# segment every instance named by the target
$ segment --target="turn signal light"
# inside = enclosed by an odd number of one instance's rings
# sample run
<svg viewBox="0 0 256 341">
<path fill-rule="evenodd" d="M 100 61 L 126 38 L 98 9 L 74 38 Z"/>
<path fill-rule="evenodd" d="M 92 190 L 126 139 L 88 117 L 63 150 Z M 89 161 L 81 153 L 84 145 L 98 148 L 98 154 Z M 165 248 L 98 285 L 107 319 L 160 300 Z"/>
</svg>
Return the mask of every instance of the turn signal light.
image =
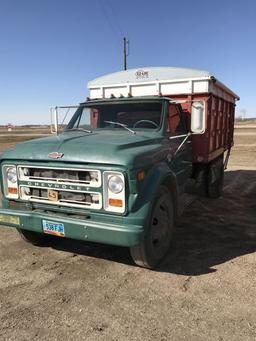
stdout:
<svg viewBox="0 0 256 341">
<path fill-rule="evenodd" d="M 121 207 L 123 206 L 123 201 L 119 199 L 109 199 L 109 204 L 110 206 Z"/>
<path fill-rule="evenodd" d="M 11 194 L 17 194 L 18 193 L 17 188 L 8 188 L 8 193 Z"/>
<path fill-rule="evenodd" d="M 137 174 L 137 180 L 139 181 L 143 181 L 145 177 L 145 171 L 139 171 Z"/>
</svg>

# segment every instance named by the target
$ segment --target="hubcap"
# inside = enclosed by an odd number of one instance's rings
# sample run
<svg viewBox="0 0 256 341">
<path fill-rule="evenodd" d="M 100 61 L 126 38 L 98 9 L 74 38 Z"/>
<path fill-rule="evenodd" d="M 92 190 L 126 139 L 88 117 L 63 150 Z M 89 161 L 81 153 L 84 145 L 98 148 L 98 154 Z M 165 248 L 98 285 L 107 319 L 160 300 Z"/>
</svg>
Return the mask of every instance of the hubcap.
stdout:
<svg viewBox="0 0 256 341">
<path fill-rule="evenodd" d="M 171 231 L 170 230 L 170 215 L 168 207 L 164 201 L 164 198 L 160 198 L 155 207 L 152 215 L 151 224 L 151 242 L 152 248 L 154 253 L 157 258 L 164 254 L 169 245 Z"/>
</svg>

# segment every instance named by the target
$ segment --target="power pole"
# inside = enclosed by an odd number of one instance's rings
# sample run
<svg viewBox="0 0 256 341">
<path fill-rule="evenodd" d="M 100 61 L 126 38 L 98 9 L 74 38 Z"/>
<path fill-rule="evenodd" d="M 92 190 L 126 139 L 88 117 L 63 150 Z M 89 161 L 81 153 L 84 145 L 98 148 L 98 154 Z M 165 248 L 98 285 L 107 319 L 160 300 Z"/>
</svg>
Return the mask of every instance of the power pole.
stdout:
<svg viewBox="0 0 256 341">
<path fill-rule="evenodd" d="M 123 40 L 123 48 L 124 64 L 124 70 L 127 70 L 127 57 L 129 54 L 129 39 L 128 41 L 126 37 L 124 37 Z M 127 50 L 127 45 L 128 47 L 128 53 Z"/>
<path fill-rule="evenodd" d="M 240 111 L 241 115 L 241 119 L 244 120 L 245 120 L 247 111 L 245 110 L 247 109 L 241 109 Z"/>
</svg>

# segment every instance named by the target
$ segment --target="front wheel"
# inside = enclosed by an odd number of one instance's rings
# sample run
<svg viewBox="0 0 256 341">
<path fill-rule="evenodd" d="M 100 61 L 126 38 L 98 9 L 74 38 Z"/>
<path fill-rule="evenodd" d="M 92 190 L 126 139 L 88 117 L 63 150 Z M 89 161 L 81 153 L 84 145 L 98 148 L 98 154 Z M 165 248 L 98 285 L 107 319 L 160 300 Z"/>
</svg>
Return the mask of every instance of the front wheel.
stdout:
<svg viewBox="0 0 256 341">
<path fill-rule="evenodd" d="M 57 237 L 52 236 L 36 232 L 22 229 L 17 229 L 18 232 L 22 239 L 29 243 L 30 243 L 36 246 L 45 246 L 50 245 L 53 241 L 57 240 Z"/>
<path fill-rule="evenodd" d="M 156 196 L 152 206 L 152 209 L 148 224 L 145 228 L 145 231 L 143 240 L 140 244 L 130 248 L 130 253 L 135 263 L 140 266 L 151 269 L 155 268 L 168 252 L 172 238 L 174 226 L 174 213 L 173 204 L 170 191 L 168 190 L 166 186 L 161 186 Z"/>
</svg>

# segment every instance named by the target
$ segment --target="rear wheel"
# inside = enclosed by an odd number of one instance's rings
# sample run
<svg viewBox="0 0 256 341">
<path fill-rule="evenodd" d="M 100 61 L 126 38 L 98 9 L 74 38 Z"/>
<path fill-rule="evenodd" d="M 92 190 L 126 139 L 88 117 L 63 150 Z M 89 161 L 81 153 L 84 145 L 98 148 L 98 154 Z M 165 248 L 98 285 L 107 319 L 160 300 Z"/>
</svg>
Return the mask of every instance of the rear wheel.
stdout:
<svg viewBox="0 0 256 341">
<path fill-rule="evenodd" d="M 216 198 L 220 197 L 223 193 L 224 175 L 224 169 L 223 158 L 221 157 L 220 159 L 210 164 L 209 167 L 208 173 L 207 186 L 208 197 L 212 198 Z"/>
<path fill-rule="evenodd" d="M 22 239 L 29 243 L 30 243 L 36 246 L 46 246 L 57 240 L 57 237 L 52 236 L 32 231 L 21 229 L 17 229 L 18 232 Z"/>
<path fill-rule="evenodd" d="M 156 196 L 152 207 L 152 211 L 150 217 L 147 228 L 145 226 L 145 232 L 143 240 L 141 244 L 135 246 L 130 248 L 130 252 L 133 259 L 136 264 L 140 266 L 152 269 L 156 267 L 159 262 L 164 258 L 169 249 L 172 238 L 174 226 L 174 215 L 173 204 L 170 192 L 165 186 L 161 186 Z"/>
</svg>

